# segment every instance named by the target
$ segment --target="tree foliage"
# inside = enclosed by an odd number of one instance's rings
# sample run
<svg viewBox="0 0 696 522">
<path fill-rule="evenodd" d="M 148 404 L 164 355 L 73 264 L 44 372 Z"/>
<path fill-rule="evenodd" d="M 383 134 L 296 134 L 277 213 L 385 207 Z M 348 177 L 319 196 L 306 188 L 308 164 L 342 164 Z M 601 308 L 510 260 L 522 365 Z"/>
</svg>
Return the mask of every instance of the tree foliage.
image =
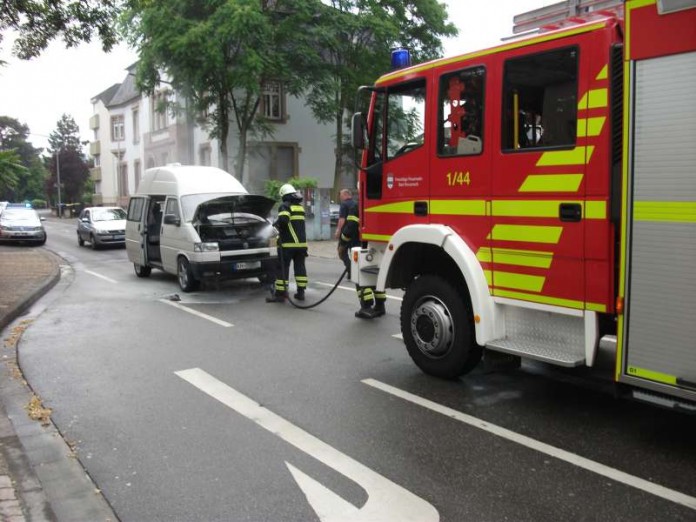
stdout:
<svg viewBox="0 0 696 522">
<path fill-rule="evenodd" d="M 86 184 L 89 178 L 89 168 L 81 149 L 81 143 L 79 137 L 79 128 L 71 116 L 64 114 L 57 123 L 56 130 L 49 135 L 49 141 L 51 156 L 47 161 L 50 175 L 46 182 L 46 192 L 52 196 L 57 203 L 58 170 L 60 175 L 61 193 L 61 203 L 68 203 L 80 202 Z"/>
<path fill-rule="evenodd" d="M 131 45 L 137 49 L 140 57 L 137 74 L 139 88 L 149 93 L 155 92 L 163 75 L 177 91 L 183 93 L 190 108 L 198 114 L 205 114 L 205 123 L 211 137 L 219 139 L 224 165 L 243 180 L 248 135 L 262 135 L 270 130 L 259 114 L 262 86 L 266 80 L 281 81 L 288 94 L 298 94 L 304 90 L 321 66 L 319 50 L 314 44 L 316 29 L 314 19 L 320 4 L 319 0 L 210 0 L 203 2 L 196 0 L 130 0 L 126 11 L 123 24 Z M 227 143 L 233 123 L 239 136 L 238 155 L 233 169 L 229 166 Z"/>
<path fill-rule="evenodd" d="M 27 140 L 30 133 L 28 126 L 11 117 L 0 116 L 0 151 L 6 152 L 11 151 L 17 156 L 20 164 L 23 168 L 15 171 L 15 184 L 0 184 L 0 200 L 18 201 L 40 199 L 44 197 L 44 181 L 47 174 L 40 157 L 42 149 L 36 148 Z"/>
<path fill-rule="evenodd" d="M 101 40 L 104 51 L 109 51 L 117 41 L 117 35 L 114 23 L 118 14 L 119 0 L 74 0 L 70 1 L 52 0 L 11 0 L 0 2 L 0 43 L 6 30 L 15 30 L 18 34 L 13 47 L 13 53 L 22 59 L 30 59 L 39 55 L 53 39 L 62 36 L 66 47 L 73 47 L 82 42 L 89 42 L 96 34 Z"/>
<path fill-rule="evenodd" d="M 407 48 L 411 51 L 413 63 L 418 63 L 439 57 L 442 53 L 441 38 L 457 35 L 457 28 L 448 21 L 445 6 L 436 0 L 325 0 L 329 7 L 321 11 L 321 44 L 327 64 L 323 78 L 312 87 L 307 99 L 319 121 L 335 123 L 336 156 L 334 187 L 337 191 L 347 150 L 343 135 L 345 115 L 353 111 L 358 86 L 373 84 L 376 79 L 390 70 L 390 50 L 397 47 Z"/>
</svg>

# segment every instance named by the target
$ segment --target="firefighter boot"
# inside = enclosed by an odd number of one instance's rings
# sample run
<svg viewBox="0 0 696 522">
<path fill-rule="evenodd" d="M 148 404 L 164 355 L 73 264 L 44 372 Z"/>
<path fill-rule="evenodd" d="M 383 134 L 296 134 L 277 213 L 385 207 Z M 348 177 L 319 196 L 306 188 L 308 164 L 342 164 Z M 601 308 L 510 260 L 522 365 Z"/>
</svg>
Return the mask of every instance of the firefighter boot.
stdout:
<svg viewBox="0 0 696 522">
<path fill-rule="evenodd" d="M 304 288 L 299 288 L 293 297 L 297 300 L 300 301 L 304 301 L 305 299 L 305 292 Z"/>
<path fill-rule="evenodd" d="M 284 303 L 287 298 L 287 293 L 285 292 L 273 292 L 272 295 L 266 298 L 266 302 L 269 303 Z"/>
<path fill-rule="evenodd" d="M 380 299 L 376 300 L 375 305 L 372 311 L 373 318 L 380 317 L 384 315 L 385 315 L 386 311 L 385 310 L 385 300 L 381 300 Z"/>
</svg>

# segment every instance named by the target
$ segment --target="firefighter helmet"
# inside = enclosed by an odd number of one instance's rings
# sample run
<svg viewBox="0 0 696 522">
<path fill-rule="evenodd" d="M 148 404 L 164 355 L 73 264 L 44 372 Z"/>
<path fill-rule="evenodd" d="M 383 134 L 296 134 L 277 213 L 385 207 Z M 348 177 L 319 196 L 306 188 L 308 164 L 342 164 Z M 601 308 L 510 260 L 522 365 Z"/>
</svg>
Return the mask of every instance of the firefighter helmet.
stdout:
<svg viewBox="0 0 696 522">
<path fill-rule="evenodd" d="M 296 193 L 296 188 L 292 185 L 288 183 L 287 183 L 283 185 L 282 185 L 279 190 L 279 194 L 281 198 L 287 195 L 291 194 Z"/>
</svg>

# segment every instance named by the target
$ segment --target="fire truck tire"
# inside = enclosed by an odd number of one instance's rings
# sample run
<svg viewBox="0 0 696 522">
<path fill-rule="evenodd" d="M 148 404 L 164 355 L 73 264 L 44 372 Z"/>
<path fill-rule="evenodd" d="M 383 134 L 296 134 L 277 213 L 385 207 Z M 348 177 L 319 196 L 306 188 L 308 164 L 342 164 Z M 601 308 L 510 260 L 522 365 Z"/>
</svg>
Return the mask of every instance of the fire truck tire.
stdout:
<svg viewBox="0 0 696 522">
<path fill-rule="evenodd" d="M 414 280 L 406 289 L 401 309 L 401 331 L 409 354 L 417 366 L 425 373 L 441 378 L 452 379 L 469 372 L 478 364 L 482 355 L 482 349 L 475 341 L 473 319 L 469 303 L 460 292 L 443 278 L 435 275 L 424 275 Z"/>
</svg>

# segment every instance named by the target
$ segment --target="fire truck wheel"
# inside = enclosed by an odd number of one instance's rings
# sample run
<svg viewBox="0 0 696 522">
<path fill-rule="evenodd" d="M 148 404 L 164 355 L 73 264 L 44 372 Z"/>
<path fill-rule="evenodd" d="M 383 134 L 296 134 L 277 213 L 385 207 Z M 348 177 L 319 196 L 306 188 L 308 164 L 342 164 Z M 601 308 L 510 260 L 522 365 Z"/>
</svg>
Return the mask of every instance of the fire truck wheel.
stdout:
<svg viewBox="0 0 696 522">
<path fill-rule="evenodd" d="M 433 275 L 425 275 L 416 279 L 407 287 L 401 307 L 401 330 L 409 354 L 419 368 L 426 373 L 437 377 L 451 379 L 469 372 L 481 359 L 483 349 L 475 343 L 473 320 L 469 304 L 461 293 L 441 277 Z"/>
</svg>

